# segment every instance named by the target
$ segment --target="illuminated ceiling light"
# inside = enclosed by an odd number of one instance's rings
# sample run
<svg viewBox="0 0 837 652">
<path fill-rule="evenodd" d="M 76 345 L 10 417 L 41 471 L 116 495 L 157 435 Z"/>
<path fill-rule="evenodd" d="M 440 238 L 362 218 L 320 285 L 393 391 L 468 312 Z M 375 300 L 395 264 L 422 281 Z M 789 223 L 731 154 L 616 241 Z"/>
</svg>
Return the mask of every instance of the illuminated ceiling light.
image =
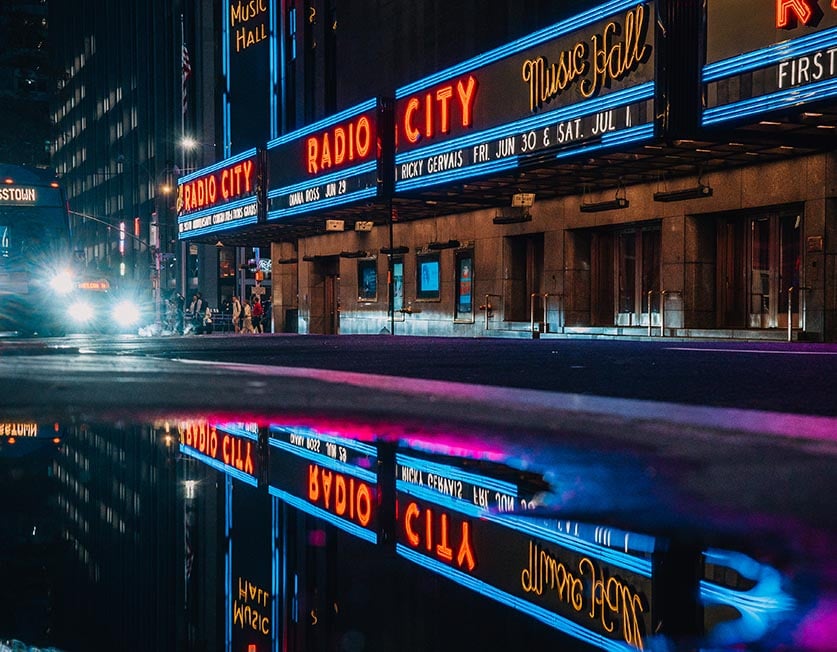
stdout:
<svg viewBox="0 0 837 652">
<path fill-rule="evenodd" d="M 837 128 L 837 126 L 833 125 L 817 125 L 816 128 L 819 129 L 833 129 Z"/>
<path fill-rule="evenodd" d="M 809 119 L 814 118 L 818 118 L 823 117 L 823 113 L 811 112 L 804 112 L 802 115 L 803 118 L 807 118 Z"/>
<path fill-rule="evenodd" d="M 786 145 L 782 145 L 781 144 L 780 149 L 785 150 L 792 150 L 796 149 L 792 146 Z"/>
<path fill-rule="evenodd" d="M 770 121 L 760 121 L 759 124 L 765 126 L 781 126 L 782 122 Z"/>
<path fill-rule="evenodd" d="M 708 185 L 700 183 L 696 186 L 677 190 L 655 192 L 653 197 L 654 201 L 663 202 L 668 202 L 711 197 L 713 193 L 713 189 Z"/>
</svg>

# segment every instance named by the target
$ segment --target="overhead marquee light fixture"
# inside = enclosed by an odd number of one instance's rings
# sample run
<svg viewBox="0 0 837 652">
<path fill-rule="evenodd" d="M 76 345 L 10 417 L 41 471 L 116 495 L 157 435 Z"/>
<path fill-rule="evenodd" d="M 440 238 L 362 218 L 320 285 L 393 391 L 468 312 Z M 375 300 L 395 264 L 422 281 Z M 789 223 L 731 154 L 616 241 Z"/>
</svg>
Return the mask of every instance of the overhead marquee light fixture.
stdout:
<svg viewBox="0 0 837 652">
<path fill-rule="evenodd" d="M 585 213 L 590 212 L 601 212 L 605 211 L 625 209 L 629 207 L 629 202 L 625 195 L 625 190 L 620 181 L 614 199 L 597 202 L 584 202 L 583 196 L 580 206 L 580 211 Z"/>
<path fill-rule="evenodd" d="M 493 219 L 493 223 L 498 225 L 518 223 L 528 222 L 532 220 L 531 213 L 524 209 L 519 210 L 499 210 Z"/>
<path fill-rule="evenodd" d="M 369 256 L 367 252 L 362 250 L 356 251 L 341 251 L 339 255 L 342 258 L 365 258 Z"/>
<path fill-rule="evenodd" d="M 581 203 L 580 208 L 581 212 L 600 212 L 612 210 L 625 209 L 629 207 L 629 201 L 623 197 L 618 197 L 610 200 L 592 203 Z"/>
<path fill-rule="evenodd" d="M 401 255 L 409 253 L 409 247 L 405 246 L 396 246 L 398 247 L 386 248 L 381 248 L 379 253 L 386 255 Z"/>
<path fill-rule="evenodd" d="M 711 197 L 713 194 L 713 189 L 707 184 L 700 183 L 696 186 L 677 190 L 655 192 L 653 196 L 654 201 L 663 202 L 670 202 Z"/>
<path fill-rule="evenodd" d="M 290 264 L 294 264 L 298 262 L 298 258 L 296 257 L 292 257 L 294 258 L 289 258 L 279 259 L 275 262 L 280 265 Z M 304 257 L 303 260 L 305 260 L 309 258 L 314 258 L 312 257 Z"/>
<path fill-rule="evenodd" d="M 429 250 L 439 250 L 451 248 L 456 248 L 460 247 L 460 241 L 452 239 L 446 242 L 431 242 L 427 245 Z"/>
</svg>

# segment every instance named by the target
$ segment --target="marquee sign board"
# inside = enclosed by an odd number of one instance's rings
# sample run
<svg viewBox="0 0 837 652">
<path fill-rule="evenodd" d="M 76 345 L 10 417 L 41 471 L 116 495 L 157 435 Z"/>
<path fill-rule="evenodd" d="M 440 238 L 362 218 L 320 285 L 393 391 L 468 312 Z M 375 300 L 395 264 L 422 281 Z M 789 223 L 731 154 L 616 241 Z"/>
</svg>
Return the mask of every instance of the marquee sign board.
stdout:
<svg viewBox="0 0 837 652">
<path fill-rule="evenodd" d="M 378 542 L 378 503 L 377 449 L 369 444 L 300 428 L 271 426 L 269 438 L 269 492 L 291 506 L 322 519 L 351 534 L 373 543 Z"/>
<path fill-rule="evenodd" d="M 815 0 L 779 0 L 772 2 L 757 0 L 707 0 L 707 60 L 702 72 L 706 103 L 702 118 L 703 126 L 710 126 L 735 121 L 746 121 L 769 112 L 804 105 L 837 95 L 837 8 L 834 3 Z"/>
<path fill-rule="evenodd" d="M 537 157 L 553 160 L 652 138 L 656 134 L 654 111 L 656 60 L 655 38 L 656 28 L 655 3 L 651 1 L 626 0 L 609 2 L 526 37 L 399 89 L 396 93 L 396 193 L 511 170 Z"/>
<path fill-rule="evenodd" d="M 176 207 L 178 223 L 178 238 L 183 239 L 223 231 L 258 222 L 258 191 L 259 159 L 257 150 L 253 149 L 192 173 L 178 180 Z"/>
<path fill-rule="evenodd" d="M 654 630 L 651 610 L 654 540 L 649 536 L 624 533 L 608 528 L 527 516 L 523 511 L 533 493 L 517 483 L 449 464 L 396 453 L 397 553 L 409 560 L 534 617 L 559 630 L 603 649 L 642 649 Z"/>
<path fill-rule="evenodd" d="M 253 486 L 258 486 L 261 468 L 258 447 L 259 430 L 257 424 L 237 423 L 211 423 L 207 421 L 190 421 L 179 424 L 180 452 L 198 459 L 218 470 Z"/>
<path fill-rule="evenodd" d="M 269 179 L 267 220 L 277 220 L 376 198 L 379 190 L 378 173 L 379 134 L 378 129 L 378 100 L 370 100 L 362 104 L 273 140 L 267 146 Z"/>
</svg>

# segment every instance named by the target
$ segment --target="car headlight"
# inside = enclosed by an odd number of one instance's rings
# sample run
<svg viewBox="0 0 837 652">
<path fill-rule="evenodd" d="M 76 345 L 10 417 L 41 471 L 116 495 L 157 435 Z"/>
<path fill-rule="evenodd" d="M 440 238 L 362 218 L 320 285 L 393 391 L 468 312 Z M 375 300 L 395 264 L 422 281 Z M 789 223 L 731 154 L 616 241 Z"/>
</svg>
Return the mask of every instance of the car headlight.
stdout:
<svg viewBox="0 0 837 652">
<path fill-rule="evenodd" d="M 93 320 L 94 314 L 93 306 L 88 301 L 80 300 L 71 304 L 68 309 L 68 314 L 71 320 L 76 323 L 87 323 Z"/>
<path fill-rule="evenodd" d="M 137 305 L 127 299 L 119 302 L 115 305 L 112 313 L 114 321 L 120 326 L 125 327 L 134 325 L 140 320 L 140 311 Z"/>
<path fill-rule="evenodd" d="M 66 270 L 62 270 L 54 275 L 49 282 L 50 288 L 56 293 L 60 295 L 65 295 L 70 293 L 74 288 L 74 282 L 72 274 Z"/>
</svg>

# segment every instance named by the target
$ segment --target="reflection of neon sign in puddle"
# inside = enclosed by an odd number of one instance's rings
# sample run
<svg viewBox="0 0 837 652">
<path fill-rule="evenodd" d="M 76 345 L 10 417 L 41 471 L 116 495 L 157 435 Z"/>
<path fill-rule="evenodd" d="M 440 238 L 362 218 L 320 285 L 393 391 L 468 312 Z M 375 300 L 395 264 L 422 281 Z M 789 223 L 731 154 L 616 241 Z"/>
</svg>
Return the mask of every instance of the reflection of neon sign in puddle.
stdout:
<svg viewBox="0 0 837 652">
<path fill-rule="evenodd" d="M 306 427 L 273 425 L 261 429 L 268 442 L 263 482 L 271 496 L 375 545 L 394 539 L 397 555 L 585 643 L 604 649 L 648 649 L 655 637 L 666 638 L 677 611 L 678 632 L 714 644 L 733 645 L 766 637 L 793 609 L 794 601 L 782 588 L 779 572 L 741 554 L 721 551 L 690 552 L 689 568 L 683 568 L 684 550 L 673 550 L 671 540 L 582 521 L 554 518 L 554 511 L 544 506 L 557 504 L 542 473 L 561 479 L 558 469 L 522 470 L 504 463 L 497 448 L 486 456 L 476 447 L 456 444 L 456 437 L 441 438 L 434 447 L 431 439 L 405 435 L 393 449 L 393 441 L 376 442 L 374 434 L 364 430 L 364 442 L 344 435 L 337 426 L 326 433 Z M 671 588 L 676 581 L 700 586 L 700 597 L 684 601 L 683 594 L 672 595 Z M 710 574 L 724 564 L 726 579 L 732 570 L 747 581 L 735 585 L 713 582 Z M 682 631 L 683 622 L 691 623 L 692 631 Z"/>
<path fill-rule="evenodd" d="M 585 458 L 554 445 L 536 461 L 521 459 L 518 442 L 486 435 L 492 446 L 481 451 L 478 437 L 407 432 L 376 437 L 371 426 L 333 425 L 312 427 L 198 419 L 137 427 L 137 441 L 154 442 L 170 456 L 179 451 L 180 469 L 174 476 L 187 490 L 178 493 L 186 512 L 187 551 L 198 551 L 187 559 L 187 573 L 205 583 L 207 591 L 223 591 L 233 642 L 255 635 L 262 647 L 274 645 L 284 609 L 294 609 L 305 589 L 293 583 L 315 581 L 298 568 L 300 550 L 316 556 L 328 577 L 335 572 L 346 583 L 376 589 L 397 582 L 400 592 L 419 595 L 429 576 L 446 587 L 449 580 L 470 591 L 454 594 L 464 612 L 498 608 L 524 623 L 530 618 L 540 635 L 549 628 L 564 642 L 565 636 L 603 650 L 651 649 L 683 643 L 720 650 L 762 641 L 800 643 L 802 625 L 810 615 L 802 608 L 801 589 L 774 568 L 747 554 L 698 545 L 702 533 L 692 529 L 684 545 L 681 540 L 584 520 L 582 512 L 561 519 L 563 501 L 554 495 L 574 485 Z M 75 425 L 61 428 L 61 443 L 54 447 L 64 483 L 72 483 L 71 461 L 91 437 L 89 428 Z M 224 559 L 224 574 L 207 574 L 207 555 Z M 349 546 L 370 564 L 356 569 L 342 549 Z M 122 423 L 112 428 L 114 443 L 132 435 Z M 216 551 L 207 550 L 213 530 L 225 532 Z M 96 441 L 109 441 L 108 426 L 95 426 Z M 296 617 L 325 622 L 323 613 L 301 613 Z M 487 639 L 493 623 L 462 623 L 483 629 Z M 283 519 L 295 523 L 293 531 L 282 530 Z M 105 504 L 106 498 L 90 495 L 91 504 Z M 218 523 L 200 521 L 215 513 Z M 130 524 L 130 513 L 118 518 Z"/>
</svg>

